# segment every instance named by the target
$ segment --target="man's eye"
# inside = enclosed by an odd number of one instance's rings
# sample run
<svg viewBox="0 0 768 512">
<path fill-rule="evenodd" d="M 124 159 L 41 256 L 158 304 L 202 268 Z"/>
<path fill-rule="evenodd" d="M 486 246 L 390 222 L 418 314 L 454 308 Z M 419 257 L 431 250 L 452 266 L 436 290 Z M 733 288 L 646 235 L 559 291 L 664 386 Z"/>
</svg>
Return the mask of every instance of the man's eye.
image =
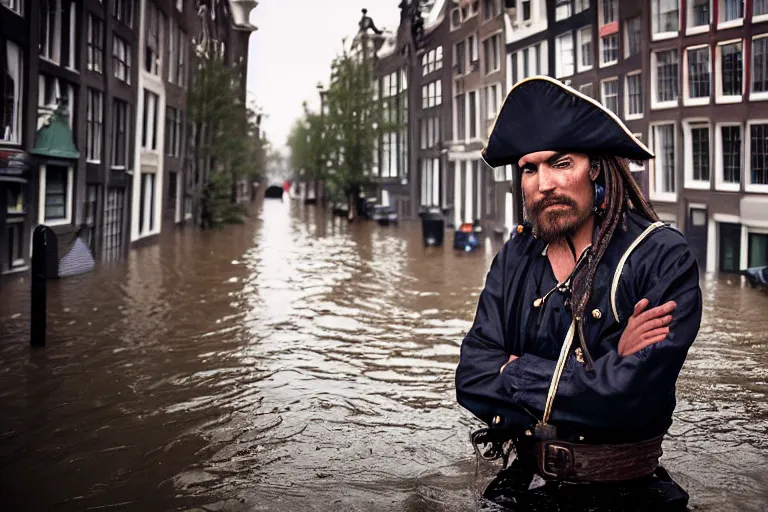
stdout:
<svg viewBox="0 0 768 512">
<path fill-rule="evenodd" d="M 568 160 L 563 160 L 558 162 L 553 166 L 556 168 L 564 169 L 569 167 L 570 165 L 570 161 Z"/>
</svg>

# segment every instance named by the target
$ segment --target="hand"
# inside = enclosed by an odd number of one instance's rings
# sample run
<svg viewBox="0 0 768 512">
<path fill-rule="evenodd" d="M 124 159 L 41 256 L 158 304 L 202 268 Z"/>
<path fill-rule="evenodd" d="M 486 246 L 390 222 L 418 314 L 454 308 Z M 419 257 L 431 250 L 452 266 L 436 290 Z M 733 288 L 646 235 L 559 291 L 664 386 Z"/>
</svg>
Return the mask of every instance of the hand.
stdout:
<svg viewBox="0 0 768 512">
<path fill-rule="evenodd" d="M 507 362 L 503 365 L 502 366 L 500 370 L 500 373 L 502 373 L 504 369 L 507 365 L 519 357 L 515 355 L 510 355 L 510 356 Z"/>
<path fill-rule="evenodd" d="M 618 351 L 621 357 L 635 353 L 652 344 L 663 341 L 670 331 L 668 326 L 673 318 L 670 314 L 676 307 L 675 301 L 670 301 L 660 306 L 644 311 L 649 304 L 649 300 L 645 298 L 637 303 L 619 342 Z"/>
</svg>

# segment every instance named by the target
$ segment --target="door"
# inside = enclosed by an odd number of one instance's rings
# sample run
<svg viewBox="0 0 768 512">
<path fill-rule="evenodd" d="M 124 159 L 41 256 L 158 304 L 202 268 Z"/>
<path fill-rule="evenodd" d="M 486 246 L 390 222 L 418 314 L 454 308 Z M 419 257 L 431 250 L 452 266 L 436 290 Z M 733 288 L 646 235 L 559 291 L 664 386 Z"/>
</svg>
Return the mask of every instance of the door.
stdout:
<svg viewBox="0 0 768 512">
<path fill-rule="evenodd" d="M 687 224 L 687 231 L 686 235 L 690 247 L 698 263 L 701 274 L 706 270 L 707 261 L 708 225 L 708 216 L 706 208 L 690 207 Z"/>
</svg>

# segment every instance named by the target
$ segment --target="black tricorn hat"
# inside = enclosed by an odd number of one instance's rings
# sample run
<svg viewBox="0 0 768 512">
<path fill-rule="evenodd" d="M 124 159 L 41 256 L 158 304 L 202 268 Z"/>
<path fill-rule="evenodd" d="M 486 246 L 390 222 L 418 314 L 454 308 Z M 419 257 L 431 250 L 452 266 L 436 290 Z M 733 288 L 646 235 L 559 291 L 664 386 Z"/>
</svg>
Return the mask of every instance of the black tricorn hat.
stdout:
<svg viewBox="0 0 768 512">
<path fill-rule="evenodd" d="M 482 157 L 491 168 L 511 164 L 517 164 L 521 157 L 532 152 L 546 151 L 578 152 L 593 155 L 613 156 L 642 161 L 654 158 L 654 154 L 632 134 L 616 115 L 598 102 L 550 77 L 544 76 L 535 76 L 523 80 L 514 85 L 508 94 L 496 118 L 486 146 L 482 151 Z"/>
</svg>

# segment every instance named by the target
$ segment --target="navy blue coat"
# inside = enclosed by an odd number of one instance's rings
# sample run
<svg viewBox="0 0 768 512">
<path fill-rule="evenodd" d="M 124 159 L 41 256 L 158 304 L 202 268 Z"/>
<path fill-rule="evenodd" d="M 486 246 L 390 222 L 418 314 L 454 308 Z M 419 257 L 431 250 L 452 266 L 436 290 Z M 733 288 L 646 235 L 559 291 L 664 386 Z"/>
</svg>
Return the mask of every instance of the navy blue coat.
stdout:
<svg viewBox="0 0 768 512">
<path fill-rule="evenodd" d="M 650 222 L 632 212 L 628 217 L 628 231 L 618 228 L 597 270 L 592 295 L 583 320 L 587 346 L 595 367 L 590 371 L 577 360 L 573 350 L 580 344 L 575 339 L 557 391 L 550 422 L 559 428 L 610 437 L 616 442 L 644 439 L 664 432 L 669 427 L 675 404 L 675 384 L 688 352 L 699 330 L 702 308 L 698 266 L 684 237 L 675 229 L 659 227 L 636 247 L 624 264 L 616 295 L 617 323 L 611 305 L 611 287 L 618 264 L 625 251 Z M 540 308 L 534 308 L 533 302 L 556 286 L 557 282 L 541 241 L 528 234 L 515 234 L 494 258 L 481 294 L 473 324 L 462 343 L 456 378 L 457 399 L 460 404 L 488 424 L 498 414 L 506 426 L 532 427 L 542 417 L 547 394 L 558 357 L 572 320 L 560 292 L 554 291 Z M 622 358 L 618 353 L 619 339 L 636 303 L 643 298 L 649 298 L 649 309 L 674 299 L 677 304 L 667 339 Z M 511 354 L 520 356 L 499 373 Z"/>
</svg>

